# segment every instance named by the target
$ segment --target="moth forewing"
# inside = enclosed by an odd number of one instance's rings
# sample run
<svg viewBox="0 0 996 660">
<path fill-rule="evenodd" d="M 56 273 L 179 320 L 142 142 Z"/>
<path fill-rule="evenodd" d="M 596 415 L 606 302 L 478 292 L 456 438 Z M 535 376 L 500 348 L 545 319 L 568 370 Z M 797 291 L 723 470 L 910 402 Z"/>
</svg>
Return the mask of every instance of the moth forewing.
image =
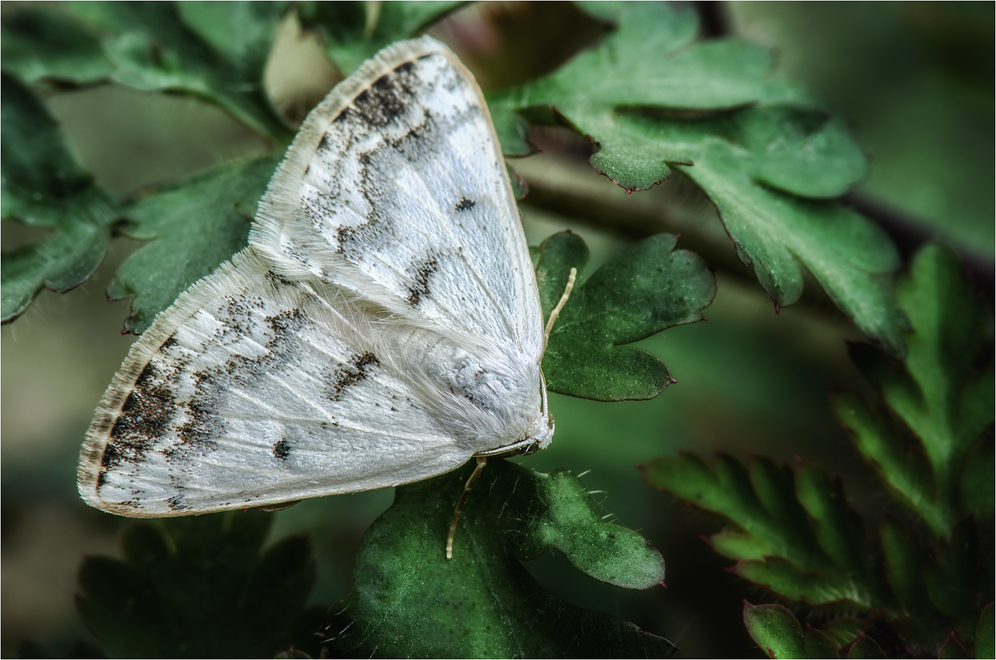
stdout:
<svg viewBox="0 0 996 660">
<path fill-rule="evenodd" d="M 511 448 L 544 447 L 552 434 L 539 366 L 544 338 L 538 291 L 508 178 L 482 95 L 468 72 L 443 45 L 427 38 L 390 46 L 344 81 L 309 115 L 261 202 L 248 248 L 182 295 L 137 341 L 101 401 L 81 453 L 78 488 L 90 505 L 127 516 L 173 516 L 276 504 L 318 496 L 400 485 L 450 471 L 476 455 L 491 455 Z"/>
</svg>

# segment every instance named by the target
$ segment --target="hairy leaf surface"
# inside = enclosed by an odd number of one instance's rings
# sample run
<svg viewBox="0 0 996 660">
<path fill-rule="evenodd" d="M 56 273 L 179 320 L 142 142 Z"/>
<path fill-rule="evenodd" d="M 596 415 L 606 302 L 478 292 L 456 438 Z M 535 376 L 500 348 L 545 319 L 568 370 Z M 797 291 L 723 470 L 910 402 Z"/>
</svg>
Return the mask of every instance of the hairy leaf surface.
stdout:
<svg viewBox="0 0 996 660">
<path fill-rule="evenodd" d="M 448 527 L 471 467 L 397 490 L 394 505 L 369 528 L 362 542 L 354 576 L 355 592 L 331 609 L 326 631 L 332 652 L 350 656 L 469 657 L 647 657 L 672 655 L 675 646 L 611 616 L 575 608 L 544 591 L 528 574 L 518 561 L 535 558 L 547 549 L 556 549 L 578 569 L 597 579 L 626 588 L 646 589 L 658 585 L 664 578 L 663 558 L 635 532 L 601 520 L 579 479 L 564 471 L 542 474 L 505 461 L 491 461 L 467 499 L 456 533 L 452 559 L 446 559 L 444 550 Z"/>
</svg>

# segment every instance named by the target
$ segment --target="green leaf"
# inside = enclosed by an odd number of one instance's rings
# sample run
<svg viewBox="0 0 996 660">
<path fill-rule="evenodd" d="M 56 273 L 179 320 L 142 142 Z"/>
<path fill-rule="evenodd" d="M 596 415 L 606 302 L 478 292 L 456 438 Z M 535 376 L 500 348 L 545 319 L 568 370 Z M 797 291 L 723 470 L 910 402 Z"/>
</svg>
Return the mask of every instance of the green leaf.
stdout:
<svg viewBox="0 0 996 660">
<path fill-rule="evenodd" d="M 810 628 L 806 631 L 804 641 L 806 657 L 811 658 L 840 658 L 835 646 L 829 636 L 821 631 Z"/>
<path fill-rule="evenodd" d="M 95 83 L 110 77 L 112 67 L 102 51 L 98 35 L 79 21 L 52 9 L 25 6 L 4 15 L 0 32 L 0 57 L 4 71 L 13 72 L 24 81 L 33 83 L 43 79 L 75 82 L 81 84 Z"/>
<path fill-rule="evenodd" d="M 676 648 L 668 642 L 608 615 L 582 610 L 562 602 L 543 590 L 528 574 L 517 560 L 534 558 L 548 548 L 558 549 L 576 567 L 597 579 L 628 588 L 651 588 L 664 580 L 663 559 L 637 533 L 602 521 L 579 480 L 565 471 L 541 474 L 505 461 L 491 461 L 465 503 L 456 532 L 452 559 L 447 561 L 444 550 L 447 532 L 471 466 L 430 480 L 397 489 L 395 504 L 366 531 L 357 557 L 354 578 L 356 591 L 331 609 L 326 631 L 331 652 L 348 656 L 415 657 L 644 657 L 672 655 Z"/>
<path fill-rule="evenodd" d="M 931 244 L 916 254 L 909 276 L 900 281 L 897 291 L 901 303 L 912 324 L 913 334 L 908 337 L 909 351 L 904 367 L 896 364 L 866 347 L 854 347 L 851 356 L 866 376 L 881 390 L 885 402 L 917 439 L 907 451 L 908 443 L 854 395 L 840 395 L 834 401 L 834 411 L 848 430 L 857 449 L 873 465 L 885 483 L 927 522 L 936 537 L 950 536 L 953 526 L 971 512 L 980 515 L 992 510 L 992 439 L 979 441 L 983 430 L 993 423 L 994 378 L 992 358 L 986 359 L 984 368 L 978 369 L 972 364 L 983 345 L 988 315 L 967 281 L 962 277 L 955 255 L 948 248 Z M 968 465 L 967 458 L 974 448 L 979 465 Z"/>
<path fill-rule="evenodd" d="M 933 561 L 926 566 L 925 581 L 930 598 L 938 610 L 955 621 L 974 624 L 977 611 L 975 604 L 975 595 L 980 586 L 980 546 L 979 531 L 974 521 L 970 517 L 956 525 L 952 530 L 950 539 L 942 538 L 935 547 Z"/>
<path fill-rule="evenodd" d="M 349 74 L 384 47 L 393 42 L 417 36 L 427 28 L 464 3 L 454 1 L 422 2 L 303 2 L 299 8 L 300 19 L 303 27 L 316 28 L 324 34 L 328 53 L 332 60 L 343 74 Z"/>
<path fill-rule="evenodd" d="M 528 142 L 529 124 L 520 114 L 508 112 L 501 112 L 493 117 L 493 123 L 503 154 L 508 157 L 532 155 L 537 150 Z"/>
<path fill-rule="evenodd" d="M 871 337 L 882 341 L 893 353 L 902 354 L 904 321 L 891 290 L 891 274 L 900 266 L 897 253 L 885 233 L 859 215 L 827 200 L 845 193 L 866 174 L 866 160 L 841 123 L 790 86 L 771 77 L 771 55 L 764 50 L 736 40 L 691 43 L 697 30 L 694 12 L 653 2 L 591 6 L 593 11 L 618 22 L 618 30 L 597 47 L 582 53 L 551 76 L 518 88 L 489 95 L 489 104 L 509 154 L 523 153 L 522 129 L 509 114 L 537 123 L 560 123 L 589 138 L 598 149 L 590 161 L 597 170 L 628 190 L 644 190 L 666 179 L 675 168 L 693 181 L 714 201 L 743 262 L 753 266 L 759 281 L 778 306 L 787 306 L 799 300 L 803 285 L 802 266 L 809 270 L 839 308 Z"/>
<path fill-rule="evenodd" d="M 981 518 L 993 516 L 996 499 L 996 481 L 992 478 L 996 468 L 996 456 L 994 456 L 994 443 L 992 437 L 984 437 L 979 439 L 966 456 L 961 479 L 962 498 L 966 508 Z"/>
<path fill-rule="evenodd" d="M 784 606 L 772 604 L 755 606 L 745 601 L 743 613 L 744 624 L 752 638 L 770 658 L 808 658 L 803 631 L 793 614 Z"/>
<path fill-rule="evenodd" d="M 262 549 L 273 518 L 261 512 L 240 512 L 169 520 L 158 524 L 138 523 L 126 528 L 122 541 L 125 560 L 89 556 L 80 567 L 77 608 L 85 623 L 114 657 L 271 657 L 291 644 L 317 654 L 318 648 L 309 634 L 291 636 L 299 617 L 309 618 L 315 631 L 322 617 L 304 607 L 315 578 L 316 565 L 310 543 L 304 536 L 289 537 Z"/>
<path fill-rule="evenodd" d="M 814 530 L 822 549 L 836 563 L 836 573 L 841 576 L 844 589 L 852 600 L 890 605 L 886 595 L 880 592 L 869 562 L 869 550 L 861 517 L 849 504 L 839 476 L 831 480 L 825 471 L 808 462 L 799 462 L 796 475 L 796 496 L 813 521 Z"/>
<path fill-rule="evenodd" d="M 906 323 L 891 289 L 891 275 L 899 266 L 898 254 L 883 230 L 854 212 L 837 204 L 782 194 L 752 178 L 746 161 L 752 157 L 738 146 L 712 138 L 702 142 L 693 167 L 680 167 L 681 172 L 701 187 L 717 206 L 727 230 L 734 241 L 741 261 L 753 267 L 758 280 L 778 306 L 788 306 L 798 301 L 803 289 L 801 266 L 805 266 L 839 308 L 870 337 L 882 341 L 890 351 L 900 355 L 905 347 L 902 331 Z"/>
<path fill-rule="evenodd" d="M 122 264 L 108 289 L 108 297 L 114 300 L 133 296 L 132 311 L 125 328 L 140 334 L 150 325 L 157 314 L 173 303 L 179 294 L 247 245 L 251 219 L 255 214 L 257 204 L 280 159 L 272 155 L 255 160 L 223 166 L 161 189 L 135 202 L 126 212 L 132 222 L 122 231 L 131 238 L 154 241 L 134 253 Z"/>
<path fill-rule="evenodd" d="M 802 462 L 796 472 L 763 458 L 755 458 L 748 469 L 731 457 L 719 453 L 714 470 L 694 454 L 680 453 L 678 458 L 659 458 L 644 466 L 644 478 L 650 485 L 667 491 L 699 507 L 726 517 L 739 531 L 726 530 L 709 539 L 715 550 L 738 561 L 732 571 L 791 600 L 814 605 L 865 609 L 890 607 L 891 603 L 876 581 L 869 566 L 863 527 L 856 514 L 847 503 L 841 484 L 813 466 Z"/>
<path fill-rule="evenodd" d="M 715 293 L 715 278 L 698 256 L 688 251 L 675 249 L 677 238 L 671 235 L 659 235 L 637 243 L 613 258 L 575 287 L 553 327 L 542 364 L 550 391 L 597 400 L 649 399 L 660 393 L 672 380 L 669 370 L 660 359 L 644 350 L 625 345 L 648 337 L 669 327 L 702 320 L 700 310 L 710 304 Z M 581 270 L 587 262 L 587 251 L 571 234 L 558 234 L 544 242 L 536 265 L 545 314 L 563 293 L 569 270 L 572 266 Z"/>
<path fill-rule="evenodd" d="M 924 576 L 924 569 L 927 559 L 918 536 L 915 531 L 892 516 L 886 515 L 882 518 L 880 531 L 885 562 L 885 574 L 892 589 L 905 609 L 914 616 L 925 617 L 930 614 L 929 601 Z"/>
<path fill-rule="evenodd" d="M 836 610 L 862 608 L 860 601 L 845 591 L 846 586 L 839 576 L 830 571 L 820 571 L 804 570 L 782 557 L 768 556 L 760 560 L 742 560 L 734 567 L 733 572 L 747 580 L 762 585 L 773 592 L 784 596 L 798 603 L 817 605 L 831 605 Z"/>
<path fill-rule="evenodd" d="M 861 620 L 851 617 L 838 617 L 827 622 L 825 626 L 825 631 L 838 648 L 846 646 L 855 640 L 862 632 L 864 626 Z"/>
<path fill-rule="evenodd" d="M 982 612 L 978 623 L 975 641 L 975 658 L 987 658 L 996 657 L 996 633 L 993 632 L 996 627 L 996 614 L 993 603 L 989 603 Z"/>
<path fill-rule="evenodd" d="M 548 237 L 536 251 L 535 270 L 544 321 L 548 321 L 551 312 L 559 302 L 565 291 L 571 268 L 577 269 L 575 287 L 580 287 L 585 276 L 590 254 L 586 244 L 579 236 L 569 231 L 564 231 Z"/>
<path fill-rule="evenodd" d="M 102 48 L 111 68 L 110 78 L 117 83 L 144 91 L 158 91 L 190 95 L 217 105 L 256 132 L 279 142 L 289 140 L 292 134 L 270 102 L 263 84 L 263 75 L 276 27 L 286 7 L 285 2 L 251 2 L 239 1 L 222 4 L 207 2 L 175 3 L 112 2 L 70 3 L 66 9 L 92 27 L 100 37 Z M 80 78 L 72 78 L 77 82 L 86 82 Z"/>
<path fill-rule="evenodd" d="M 2 131 L 4 138 L 0 147 L 2 175 L 2 207 L 4 220 L 13 219 L 32 227 L 53 230 L 51 234 L 35 243 L 2 254 L 2 321 L 8 322 L 20 315 L 43 286 L 64 293 L 83 282 L 96 268 L 102 260 L 109 242 L 112 224 L 118 216 L 117 201 L 94 182 L 72 153 L 55 120 L 41 101 L 25 86 L 11 75 L 2 76 Z"/>
<path fill-rule="evenodd" d="M 882 659 L 888 657 L 875 640 L 869 637 L 861 636 L 850 648 L 848 654 L 849 659 L 853 658 Z"/>
</svg>

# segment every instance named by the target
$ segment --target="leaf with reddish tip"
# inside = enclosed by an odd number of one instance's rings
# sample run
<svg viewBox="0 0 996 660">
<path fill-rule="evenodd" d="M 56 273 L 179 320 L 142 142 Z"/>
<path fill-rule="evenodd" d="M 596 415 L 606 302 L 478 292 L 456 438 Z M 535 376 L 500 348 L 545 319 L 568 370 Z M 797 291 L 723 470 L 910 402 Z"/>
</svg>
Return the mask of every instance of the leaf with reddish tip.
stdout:
<svg viewBox="0 0 996 660">
<path fill-rule="evenodd" d="M 719 454 L 714 470 L 693 454 L 681 453 L 677 459 L 659 458 L 644 466 L 644 478 L 649 483 L 690 501 L 695 505 L 726 517 L 739 531 L 723 531 L 710 539 L 716 550 L 738 561 L 733 570 L 737 574 L 797 602 L 839 609 L 866 609 L 892 606 L 891 597 L 880 587 L 871 570 L 861 523 L 848 504 L 840 483 L 808 463 L 801 463 L 795 471 L 763 458 L 753 458 L 748 469 L 729 456 Z"/>
<path fill-rule="evenodd" d="M 780 605 L 773 604 L 756 606 L 744 601 L 743 615 L 744 623 L 750 635 L 763 651 L 771 658 L 806 658 L 805 638 L 800 624 L 788 609 Z"/>
<path fill-rule="evenodd" d="M 991 356 L 980 367 L 972 363 L 982 349 L 989 316 L 962 273 L 953 251 L 939 245 L 929 245 L 917 253 L 908 276 L 897 286 L 900 300 L 911 321 L 914 333 L 909 336 L 909 353 L 903 365 L 897 364 L 869 347 L 853 346 L 852 359 L 881 391 L 887 405 L 918 440 L 911 445 L 889 423 L 853 394 L 840 394 L 834 398 L 834 410 L 856 446 L 900 499 L 927 522 L 935 537 L 950 536 L 954 525 L 971 513 L 982 515 L 992 510 L 993 465 L 992 439 L 979 437 L 993 421 L 994 375 Z M 974 451 L 975 465 L 967 464 L 969 453 Z"/>
</svg>

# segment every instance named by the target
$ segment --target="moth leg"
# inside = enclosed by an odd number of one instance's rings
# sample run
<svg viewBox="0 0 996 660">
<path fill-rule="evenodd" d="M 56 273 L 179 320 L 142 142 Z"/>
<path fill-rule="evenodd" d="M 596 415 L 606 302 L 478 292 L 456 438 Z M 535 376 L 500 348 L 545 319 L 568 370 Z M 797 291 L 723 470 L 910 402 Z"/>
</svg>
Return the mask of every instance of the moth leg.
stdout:
<svg viewBox="0 0 996 660">
<path fill-rule="evenodd" d="M 559 301 L 551 313 L 544 331 L 544 351 L 555 322 L 561 311 L 567 302 L 573 289 L 577 272 L 577 268 L 571 268 L 567 284 L 563 293 Z"/>
<path fill-rule="evenodd" d="M 474 471 L 468 479 L 465 485 L 465 488 L 456 507 L 454 518 L 451 524 L 447 539 L 446 548 L 446 555 L 447 559 L 452 559 L 452 548 L 456 530 L 461 510 L 471 490 L 478 480 L 483 469 L 487 462 L 487 457 L 476 456 L 477 465 Z"/>
</svg>

